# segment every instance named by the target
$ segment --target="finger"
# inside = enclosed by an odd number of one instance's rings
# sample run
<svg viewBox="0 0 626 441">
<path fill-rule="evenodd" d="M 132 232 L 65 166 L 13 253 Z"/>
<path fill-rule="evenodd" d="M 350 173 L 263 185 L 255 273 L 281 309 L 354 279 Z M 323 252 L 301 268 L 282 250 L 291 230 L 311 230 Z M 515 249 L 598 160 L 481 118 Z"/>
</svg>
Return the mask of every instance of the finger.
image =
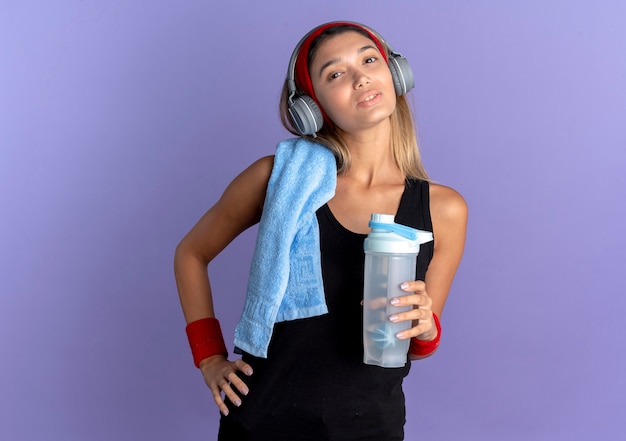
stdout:
<svg viewBox="0 0 626 441">
<path fill-rule="evenodd" d="M 226 416 L 229 414 L 229 410 L 224 401 L 222 398 L 221 390 L 218 386 L 217 384 L 214 385 L 209 387 L 212 393 L 214 401 L 219 409 L 220 413 Z"/>
<path fill-rule="evenodd" d="M 371 299 L 369 299 L 363 303 L 363 306 L 367 309 L 372 310 L 376 310 L 385 308 L 388 304 L 388 297 L 384 297 L 380 296 L 382 297 L 378 297 Z"/>
<path fill-rule="evenodd" d="M 393 314 L 388 317 L 391 322 L 414 321 L 421 321 L 430 320 L 432 317 L 432 312 L 430 309 L 416 308 L 412 309 L 412 310 L 404 312 Z"/>
<path fill-rule="evenodd" d="M 232 372 L 227 375 L 228 382 L 229 381 L 230 382 L 230 386 L 235 388 L 237 391 L 243 395 L 247 395 L 249 392 L 248 386 L 241 379 L 237 374 L 236 372 Z"/>
<path fill-rule="evenodd" d="M 400 287 L 402 290 L 408 292 L 425 293 L 426 289 L 425 283 L 426 282 L 422 281 L 417 280 L 419 281 L 408 281 L 401 284 Z"/>
<path fill-rule="evenodd" d="M 397 307 L 407 306 L 411 305 L 416 306 L 420 308 L 424 308 L 429 309 L 432 307 L 432 299 L 426 294 L 407 294 L 409 295 L 396 297 L 390 300 L 390 304 Z"/>
<path fill-rule="evenodd" d="M 424 334 L 432 334 L 434 327 L 433 320 L 423 319 L 424 320 L 419 320 L 417 325 L 405 331 L 400 332 L 395 335 L 399 339 L 405 339 L 422 336 Z"/>
<path fill-rule="evenodd" d="M 405 312 L 396 313 L 389 316 L 389 320 L 394 323 L 411 321 L 413 328 L 425 322 L 432 322 L 432 311 L 429 309 L 415 308 Z"/>
<path fill-rule="evenodd" d="M 225 397 L 234 405 L 238 407 L 242 404 L 241 400 L 239 396 L 233 389 L 230 383 L 226 377 L 223 377 L 219 382 L 219 387 L 224 394 Z"/>
<path fill-rule="evenodd" d="M 244 373 L 245 375 L 250 376 L 253 374 L 253 370 L 251 366 L 247 363 L 240 359 L 239 359 L 234 362 L 236 369 Z"/>
</svg>

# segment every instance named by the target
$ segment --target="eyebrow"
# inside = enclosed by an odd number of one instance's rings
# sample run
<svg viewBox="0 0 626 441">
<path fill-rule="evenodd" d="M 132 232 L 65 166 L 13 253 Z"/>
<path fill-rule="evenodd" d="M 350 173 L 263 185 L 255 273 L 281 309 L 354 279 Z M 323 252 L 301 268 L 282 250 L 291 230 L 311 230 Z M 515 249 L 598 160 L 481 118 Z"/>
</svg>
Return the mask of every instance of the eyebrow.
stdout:
<svg viewBox="0 0 626 441">
<path fill-rule="evenodd" d="M 324 70 L 330 66 L 334 64 L 339 63 L 341 59 L 339 58 L 333 58 L 322 65 L 319 71 L 319 77 L 321 77 Z M 370 49 L 378 50 L 375 46 L 371 45 L 367 45 L 362 47 L 357 51 L 357 54 L 360 54 Z"/>
</svg>

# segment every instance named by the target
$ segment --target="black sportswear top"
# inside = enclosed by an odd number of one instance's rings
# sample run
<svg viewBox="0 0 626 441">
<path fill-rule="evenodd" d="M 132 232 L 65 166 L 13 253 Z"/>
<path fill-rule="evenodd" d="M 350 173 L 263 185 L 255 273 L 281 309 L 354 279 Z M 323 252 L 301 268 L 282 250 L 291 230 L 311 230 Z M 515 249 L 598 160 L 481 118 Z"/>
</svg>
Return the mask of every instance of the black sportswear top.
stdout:
<svg viewBox="0 0 626 441">
<path fill-rule="evenodd" d="M 402 383 L 410 368 L 410 361 L 403 368 L 385 368 L 363 364 L 362 322 L 363 272 L 364 260 L 363 241 L 367 235 L 352 232 L 344 228 L 334 217 L 328 206 L 324 205 L 317 212 L 320 234 L 322 272 L 328 313 L 316 317 L 276 323 L 266 359 L 258 358 L 244 352 L 243 359 L 253 367 L 255 373 L 250 377 L 241 376 L 251 389 L 248 396 L 242 397 L 243 404 L 238 408 L 229 404 L 230 415 L 221 418 L 219 437 L 221 441 L 339 440 L 380 441 L 404 439 L 405 405 Z M 396 214 L 396 223 L 432 232 L 429 204 L 429 187 L 426 181 L 408 180 Z M 421 246 L 417 264 L 417 279 L 423 280 L 433 253 L 433 241 Z"/>
</svg>

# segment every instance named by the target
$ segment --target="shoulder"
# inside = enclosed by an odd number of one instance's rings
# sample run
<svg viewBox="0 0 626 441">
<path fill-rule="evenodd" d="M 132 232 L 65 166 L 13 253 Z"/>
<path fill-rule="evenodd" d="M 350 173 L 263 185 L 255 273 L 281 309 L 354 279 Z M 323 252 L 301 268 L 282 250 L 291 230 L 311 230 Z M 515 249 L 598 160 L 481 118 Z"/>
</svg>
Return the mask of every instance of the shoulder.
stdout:
<svg viewBox="0 0 626 441">
<path fill-rule="evenodd" d="M 430 205 L 431 217 L 435 225 L 455 227 L 455 225 L 463 228 L 467 221 L 468 211 L 467 203 L 460 193 L 452 188 L 440 184 L 430 183 L 429 187 Z"/>
<path fill-rule="evenodd" d="M 267 184 L 272 170 L 273 156 L 266 156 L 255 161 L 231 181 L 215 204 L 206 212 L 180 243 L 179 249 L 185 249 L 196 255 L 201 256 L 203 261 L 209 262 L 235 238 L 242 232 L 259 221 L 262 212 Z"/>
<path fill-rule="evenodd" d="M 266 187 L 273 169 L 274 159 L 274 155 L 269 156 L 265 156 L 255 161 L 240 173 L 231 183 L 227 189 L 243 187 L 247 187 L 248 189 L 256 187 Z"/>
<path fill-rule="evenodd" d="M 268 155 L 270 156 L 265 156 L 258 159 L 249 166 L 243 173 L 248 173 L 252 175 L 256 176 L 262 179 L 264 178 L 267 180 L 271 174 L 274 162 L 274 155 Z"/>
<path fill-rule="evenodd" d="M 216 205 L 219 208 L 224 209 L 226 213 L 231 213 L 231 217 L 241 215 L 240 210 L 252 210 L 259 213 L 262 208 L 268 184 L 272 171 L 274 160 L 274 156 L 265 156 L 255 161 L 234 178 L 227 187 Z"/>
</svg>

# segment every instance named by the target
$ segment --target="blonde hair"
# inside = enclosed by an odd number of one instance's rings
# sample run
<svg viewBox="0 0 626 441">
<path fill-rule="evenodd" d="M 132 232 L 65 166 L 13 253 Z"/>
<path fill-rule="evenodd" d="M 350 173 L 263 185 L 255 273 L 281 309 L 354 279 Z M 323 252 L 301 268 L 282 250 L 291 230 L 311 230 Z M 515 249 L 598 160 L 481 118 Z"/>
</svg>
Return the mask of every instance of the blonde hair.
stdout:
<svg viewBox="0 0 626 441">
<path fill-rule="evenodd" d="M 391 137 L 390 142 L 394 159 L 398 167 L 407 178 L 420 179 L 426 181 L 431 181 L 421 160 L 413 118 L 407 99 L 405 95 L 397 97 L 396 108 L 390 117 L 391 127 Z M 280 100 L 280 120 L 287 131 L 293 134 L 319 143 L 326 146 L 334 153 L 337 160 L 337 172 L 341 174 L 349 170 L 352 162 L 349 149 L 337 128 L 325 123 L 315 137 L 308 135 L 302 135 L 295 129 L 287 111 L 289 92 L 285 81 Z"/>
<path fill-rule="evenodd" d="M 404 175 L 409 178 L 431 181 L 422 163 L 417 140 L 416 131 L 411 110 L 406 96 L 397 96 L 395 111 L 390 116 L 391 129 L 390 142 L 395 162 Z M 289 116 L 288 105 L 289 90 L 286 80 L 282 90 L 279 106 L 279 112 L 281 121 L 286 130 L 295 135 L 300 136 L 322 144 L 329 148 L 335 154 L 339 174 L 345 173 L 351 167 L 351 155 L 339 129 L 330 124 L 324 124 L 315 137 L 308 135 L 301 135 L 294 126 Z M 297 94 L 303 94 L 299 89 Z M 325 36 L 322 34 L 319 38 Z M 389 52 L 387 47 L 388 57 Z"/>
</svg>

